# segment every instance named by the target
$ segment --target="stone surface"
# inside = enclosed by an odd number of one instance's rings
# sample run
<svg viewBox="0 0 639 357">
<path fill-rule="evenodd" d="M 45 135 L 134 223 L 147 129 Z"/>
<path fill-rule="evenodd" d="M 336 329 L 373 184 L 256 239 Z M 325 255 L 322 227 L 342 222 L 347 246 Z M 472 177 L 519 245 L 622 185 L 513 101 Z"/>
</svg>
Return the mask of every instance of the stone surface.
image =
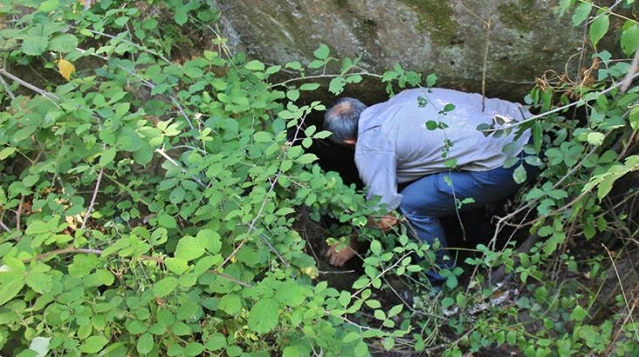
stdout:
<svg viewBox="0 0 639 357">
<path fill-rule="evenodd" d="M 571 56 L 577 53 L 582 44 L 583 28 L 572 28 L 569 14 L 560 20 L 553 10 L 557 0 L 301 0 L 217 0 L 222 12 L 222 23 L 233 46 L 267 62 L 280 64 L 293 60 L 309 61 L 320 42 L 329 45 L 335 57 L 362 55 L 362 66 L 371 72 L 382 73 L 397 63 L 406 68 L 424 73 L 436 72 L 440 79 L 437 85 L 475 91 L 481 90 L 483 68 L 486 63 L 487 95 L 519 100 L 531 87 L 535 79 L 549 69 L 563 71 Z M 483 60 L 488 43 L 487 61 Z"/>
</svg>

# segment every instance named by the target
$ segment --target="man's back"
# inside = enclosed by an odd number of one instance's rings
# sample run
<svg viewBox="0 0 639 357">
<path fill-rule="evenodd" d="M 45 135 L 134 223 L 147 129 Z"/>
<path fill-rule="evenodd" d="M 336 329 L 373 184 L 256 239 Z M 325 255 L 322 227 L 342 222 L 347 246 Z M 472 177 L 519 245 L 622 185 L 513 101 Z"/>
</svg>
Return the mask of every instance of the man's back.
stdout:
<svg viewBox="0 0 639 357">
<path fill-rule="evenodd" d="M 456 170 L 473 171 L 487 171 L 502 166 L 507 157 L 502 151 L 504 146 L 513 141 L 514 133 L 498 138 L 492 136 L 486 137 L 475 128 L 481 123 L 491 124 L 496 113 L 520 121 L 531 114 L 519 104 L 497 99 L 485 98 L 485 111 L 482 111 L 482 96 L 478 94 L 466 93 L 441 88 L 404 90 L 389 101 L 368 107 L 360 117 L 355 159 L 364 183 L 369 187 L 369 196 L 376 195 L 384 197 L 383 201 L 391 206 L 396 206 L 401 199 L 393 185 L 418 179 L 426 175 L 449 170 L 445 162 L 450 159 L 456 160 Z M 511 155 L 517 155 L 531 136 L 527 131 L 519 138 Z M 443 112 L 447 104 L 454 104 L 454 109 L 448 112 Z M 433 130 L 425 124 L 430 121 L 430 126 L 436 125 L 440 127 Z"/>
</svg>

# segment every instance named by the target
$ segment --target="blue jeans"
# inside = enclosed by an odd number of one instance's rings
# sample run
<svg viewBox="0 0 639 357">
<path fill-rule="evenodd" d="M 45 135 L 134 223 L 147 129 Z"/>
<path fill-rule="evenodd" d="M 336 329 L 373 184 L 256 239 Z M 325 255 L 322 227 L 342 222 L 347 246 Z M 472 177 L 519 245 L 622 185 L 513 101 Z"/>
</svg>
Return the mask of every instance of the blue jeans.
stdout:
<svg viewBox="0 0 639 357">
<path fill-rule="evenodd" d="M 436 252 L 436 263 L 439 268 L 451 269 L 456 265 L 448 254 L 447 247 L 447 242 L 440 218 L 455 213 L 456 209 L 462 212 L 476 209 L 498 201 L 515 193 L 521 186 L 513 180 L 513 171 L 518 165 L 508 169 L 502 167 L 487 171 L 478 172 L 470 171 L 456 171 L 444 172 L 428 175 L 411 183 L 401 191 L 403 198 L 399 208 L 400 212 L 408 219 L 408 230 L 414 236 L 431 245 L 438 239 L 442 248 Z M 427 274 L 433 284 L 441 284 L 445 279 L 435 270 L 431 270 Z M 456 204 L 472 197 L 473 203 L 463 203 L 460 208 Z"/>
</svg>

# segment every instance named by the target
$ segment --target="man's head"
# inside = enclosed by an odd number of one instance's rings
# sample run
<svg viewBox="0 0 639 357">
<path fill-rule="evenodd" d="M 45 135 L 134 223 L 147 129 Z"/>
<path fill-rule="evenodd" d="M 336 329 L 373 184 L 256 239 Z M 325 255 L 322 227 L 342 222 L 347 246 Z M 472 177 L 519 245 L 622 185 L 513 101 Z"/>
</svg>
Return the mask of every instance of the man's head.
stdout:
<svg viewBox="0 0 639 357">
<path fill-rule="evenodd" d="M 325 115 L 324 128 L 332 133 L 330 139 L 334 142 L 344 145 L 354 145 L 357 139 L 358 127 L 358 122 L 361 114 L 367 106 L 357 99 L 345 97 L 339 100 L 332 107 L 328 109 Z"/>
</svg>

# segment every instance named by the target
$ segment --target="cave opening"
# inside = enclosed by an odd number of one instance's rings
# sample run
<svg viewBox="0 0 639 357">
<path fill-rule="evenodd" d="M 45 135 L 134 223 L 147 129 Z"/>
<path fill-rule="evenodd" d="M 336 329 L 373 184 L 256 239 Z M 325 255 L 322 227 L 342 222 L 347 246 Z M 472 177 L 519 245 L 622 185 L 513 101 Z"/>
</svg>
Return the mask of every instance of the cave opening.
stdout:
<svg viewBox="0 0 639 357">
<path fill-rule="evenodd" d="M 494 216 L 503 216 L 513 209 L 513 196 L 505 199 L 482 208 L 451 215 L 441 218 L 451 253 L 456 259 L 459 266 L 463 266 L 465 258 L 475 256 L 477 244 L 487 244 L 495 235 Z M 314 141 L 307 151 L 316 155 L 319 159 L 318 163 L 324 171 L 333 171 L 338 173 L 346 185 L 354 184 L 360 191 L 365 189 L 358 172 L 354 160 L 354 149 L 337 144 L 328 139 Z M 385 89 L 385 85 L 372 81 L 365 81 L 357 85 L 347 86 L 342 94 L 335 96 L 329 93 L 326 86 L 307 94 L 302 99 L 302 106 L 318 100 L 329 109 L 337 99 L 345 97 L 352 97 L 360 100 L 368 106 L 388 100 L 389 96 Z M 497 236 L 496 249 L 500 249 L 512 239 L 521 240 L 527 238 L 527 231 L 519 234 L 513 229 L 506 226 Z M 315 125 L 319 131 L 323 129 L 324 112 L 314 112 L 305 119 L 305 126 Z M 333 220 L 326 218 L 321 224 L 336 224 Z M 359 267 L 358 263 L 351 263 L 346 266 L 350 269 Z M 402 189 L 407 185 L 399 185 L 398 190 Z M 467 272 L 471 270 L 464 268 Z"/>
</svg>

